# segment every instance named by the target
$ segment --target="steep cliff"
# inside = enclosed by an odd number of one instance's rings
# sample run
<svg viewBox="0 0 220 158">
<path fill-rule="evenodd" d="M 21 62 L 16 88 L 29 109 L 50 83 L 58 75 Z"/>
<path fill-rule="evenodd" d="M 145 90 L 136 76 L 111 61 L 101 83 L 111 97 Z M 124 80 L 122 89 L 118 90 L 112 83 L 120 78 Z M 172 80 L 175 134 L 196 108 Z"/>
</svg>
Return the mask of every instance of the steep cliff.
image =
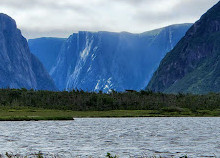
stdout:
<svg viewBox="0 0 220 158">
<path fill-rule="evenodd" d="M 139 90 L 145 87 L 159 64 L 160 60 L 165 56 L 166 52 L 170 51 L 185 33 L 192 24 L 182 24 L 180 25 L 174 25 L 140 34 L 133 34 L 124 32 L 120 33 L 102 32 L 81 32 L 72 34 L 64 43 L 58 56 L 57 61 L 50 73 L 57 86 L 60 90 L 67 89 L 67 90 L 76 89 L 81 89 L 89 91 L 97 91 L 102 90 L 107 92 L 111 89 L 118 91 L 129 89 Z"/>
<path fill-rule="evenodd" d="M 219 2 L 209 10 L 190 28 L 186 34 L 174 48 L 172 51 L 167 54 L 160 64 L 159 68 L 157 70 L 154 74 L 150 82 L 146 88 L 156 91 L 171 93 L 185 92 L 186 93 L 198 93 L 219 92 L 220 90 L 220 2 Z"/>
<path fill-rule="evenodd" d="M 0 87 L 3 88 L 7 87 L 14 88 L 26 88 L 54 90 L 56 89 L 53 81 L 41 63 L 34 55 L 30 53 L 28 45 L 26 39 L 21 35 L 21 31 L 17 27 L 15 21 L 7 15 L 0 13 Z"/>
<path fill-rule="evenodd" d="M 42 37 L 44 38 L 30 39 L 29 38 L 28 43 L 31 53 L 32 53 L 42 62 L 44 66 L 47 70 L 49 73 L 52 67 L 56 62 L 57 57 L 63 43 L 66 39 L 64 38 L 58 38 L 46 37 Z"/>
</svg>

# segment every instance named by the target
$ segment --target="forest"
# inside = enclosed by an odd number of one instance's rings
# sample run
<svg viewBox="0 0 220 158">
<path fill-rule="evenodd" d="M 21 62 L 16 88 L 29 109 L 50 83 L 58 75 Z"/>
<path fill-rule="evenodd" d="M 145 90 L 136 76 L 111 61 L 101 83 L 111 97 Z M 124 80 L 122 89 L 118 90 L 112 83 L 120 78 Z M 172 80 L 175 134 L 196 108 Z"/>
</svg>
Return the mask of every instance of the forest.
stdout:
<svg viewBox="0 0 220 158">
<path fill-rule="evenodd" d="M 63 91 L 36 91 L 32 89 L 28 90 L 23 88 L 21 89 L 6 89 L 0 89 L 0 106 L 13 108 L 14 107 L 30 107 L 48 109 L 64 110 L 81 111 L 97 111 L 120 110 L 163 110 L 172 112 L 173 111 L 180 111 L 183 109 L 188 109 L 193 112 L 200 110 L 220 110 L 220 93 L 210 93 L 202 95 L 184 94 L 181 93 L 177 94 L 166 94 L 158 92 L 156 93 L 149 90 L 144 91 L 144 90 L 138 91 L 128 90 L 124 92 L 117 92 L 112 90 L 112 92 L 108 94 L 101 92 L 86 92 L 81 90 Z"/>
</svg>

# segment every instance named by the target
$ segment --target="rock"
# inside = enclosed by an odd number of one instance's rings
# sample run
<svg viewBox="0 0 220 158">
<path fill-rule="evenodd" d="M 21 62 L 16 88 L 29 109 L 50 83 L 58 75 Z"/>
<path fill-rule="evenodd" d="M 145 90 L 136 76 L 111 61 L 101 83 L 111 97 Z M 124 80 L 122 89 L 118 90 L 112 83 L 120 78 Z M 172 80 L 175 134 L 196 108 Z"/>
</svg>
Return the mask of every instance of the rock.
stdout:
<svg viewBox="0 0 220 158">
<path fill-rule="evenodd" d="M 192 24 L 182 24 L 180 25 L 174 25 L 140 34 L 133 34 L 125 32 L 118 33 L 108 32 L 80 32 L 72 34 L 64 43 L 62 46 L 57 59 L 57 62 L 51 70 L 50 73 L 55 82 L 57 87 L 61 90 L 81 89 L 87 91 L 97 91 L 101 90 L 108 93 L 112 89 L 118 91 L 123 91 L 127 89 L 138 90 L 145 88 L 155 70 L 158 66 L 160 61 L 168 51 L 170 51 L 185 33 Z"/>
<path fill-rule="evenodd" d="M 30 88 L 41 90 L 55 90 L 56 88 L 53 81 L 41 63 L 34 55 L 30 53 L 28 45 L 26 40 L 21 34 L 21 30 L 17 29 L 16 22 L 11 18 L 5 14 L 0 13 L 0 18 L 0 87 L 3 88 L 9 87 L 10 88 L 23 88 L 32 89 Z"/>
<path fill-rule="evenodd" d="M 174 49 L 167 54 L 160 64 L 159 68 L 157 70 L 154 74 L 150 82 L 146 88 L 151 90 L 169 93 L 190 93 L 201 94 L 211 92 L 220 92 L 220 2 L 219 2 L 209 10 L 188 30 L 186 34 L 174 48 Z"/>
</svg>

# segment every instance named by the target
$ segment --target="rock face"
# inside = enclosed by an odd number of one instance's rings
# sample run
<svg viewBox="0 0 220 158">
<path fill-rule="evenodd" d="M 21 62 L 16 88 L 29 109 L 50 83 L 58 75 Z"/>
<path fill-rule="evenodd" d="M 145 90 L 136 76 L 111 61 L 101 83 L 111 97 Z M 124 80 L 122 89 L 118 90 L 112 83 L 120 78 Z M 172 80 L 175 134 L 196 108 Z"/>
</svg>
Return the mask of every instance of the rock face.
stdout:
<svg viewBox="0 0 220 158">
<path fill-rule="evenodd" d="M 118 91 L 123 91 L 127 89 L 139 90 L 145 87 L 149 81 L 153 73 L 158 66 L 161 59 L 165 56 L 166 52 L 170 51 L 175 45 L 185 34 L 185 33 L 192 24 L 183 24 L 179 25 L 174 25 L 140 34 L 133 34 L 124 32 L 120 33 L 102 32 L 81 32 L 72 34 L 64 43 L 58 56 L 57 61 L 50 73 L 55 82 L 57 87 L 61 90 L 65 89 L 67 90 L 76 89 L 80 89 L 88 91 L 97 91 L 101 90 L 107 92 L 111 89 Z"/>
<path fill-rule="evenodd" d="M 31 53 L 32 53 L 42 62 L 44 66 L 47 70 L 49 73 L 52 67 L 56 62 L 57 57 L 63 43 L 66 39 L 64 38 L 54 38 L 42 37 L 44 38 L 30 39 L 28 41 L 29 46 Z"/>
<path fill-rule="evenodd" d="M 26 39 L 22 36 L 20 31 L 17 27 L 15 21 L 7 15 L 0 13 L 0 87 L 3 88 L 9 87 L 12 88 L 23 88 L 32 89 L 30 88 L 42 90 L 44 89 L 49 90 L 55 90 L 56 88 L 53 81 L 41 63 L 34 55 L 30 53 L 28 45 Z"/>
<path fill-rule="evenodd" d="M 157 70 L 154 74 L 147 88 L 154 91 L 158 91 L 170 93 L 176 93 L 180 92 L 189 93 L 187 92 L 201 94 L 211 92 L 220 92 L 220 2 L 219 2 L 206 13 L 192 26 L 186 34 L 174 48 L 172 51 L 167 54 L 160 64 L 159 68 Z"/>
</svg>

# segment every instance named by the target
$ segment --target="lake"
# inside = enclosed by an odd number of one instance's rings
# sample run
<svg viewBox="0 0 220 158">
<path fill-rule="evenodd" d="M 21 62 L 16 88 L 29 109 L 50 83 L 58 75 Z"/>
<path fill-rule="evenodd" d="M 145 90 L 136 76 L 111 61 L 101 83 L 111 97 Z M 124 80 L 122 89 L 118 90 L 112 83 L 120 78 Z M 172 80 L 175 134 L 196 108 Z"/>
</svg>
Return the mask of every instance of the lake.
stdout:
<svg viewBox="0 0 220 158">
<path fill-rule="evenodd" d="M 159 117 L 161 118 L 77 118 L 73 121 L 46 121 L 14 122 L 0 122 L 0 153 L 10 152 L 23 154 L 34 153 L 41 151 L 46 154 L 50 155 L 57 154 L 64 157 L 87 157 L 91 156 L 96 157 L 104 157 L 109 152 L 122 158 L 131 156 L 135 157 L 146 156 L 163 156 L 170 157 L 174 155 L 176 157 L 186 155 L 190 157 L 211 157 L 213 156 L 220 157 L 220 117 L 209 118 L 207 117 L 201 118 L 197 117 L 171 118 Z"/>
</svg>

